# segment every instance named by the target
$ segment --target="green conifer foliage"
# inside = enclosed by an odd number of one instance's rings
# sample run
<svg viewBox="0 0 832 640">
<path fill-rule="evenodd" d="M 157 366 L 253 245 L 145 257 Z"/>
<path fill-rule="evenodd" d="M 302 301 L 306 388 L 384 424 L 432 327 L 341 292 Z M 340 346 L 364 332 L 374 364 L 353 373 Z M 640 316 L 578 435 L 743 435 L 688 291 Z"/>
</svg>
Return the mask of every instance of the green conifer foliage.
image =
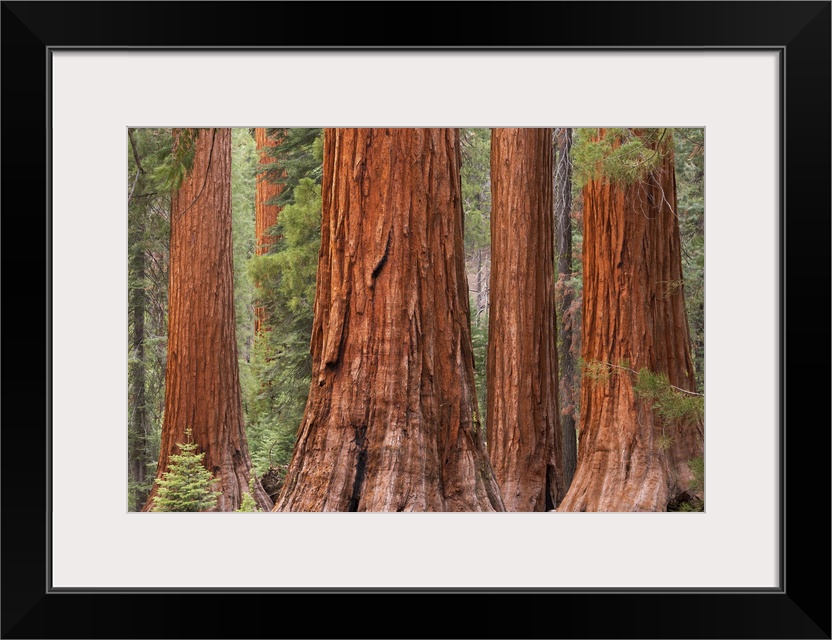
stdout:
<svg viewBox="0 0 832 640">
<path fill-rule="evenodd" d="M 691 354 L 693 359 L 698 390 L 704 390 L 705 337 L 704 332 L 705 291 L 704 282 L 705 253 L 704 240 L 705 217 L 704 186 L 704 128 L 679 128 L 674 130 L 674 138 L 677 142 L 675 156 L 678 193 L 678 213 L 682 246 L 682 261 L 685 299 L 691 340 Z"/>
<path fill-rule="evenodd" d="M 254 346 L 247 369 L 251 374 L 244 387 L 247 435 L 253 465 L 258 474 L 265 474 L 269 467 L 289 463 L 309 391 L 312 372 L 312 362 L 310 350 L 318 257 L 321 239 L 321 188 L 311 178 L 303 178 L 293 190 L 293 203 L 283 207 L 273 235 L 279 237 L 268 254 L 252 257 L 248 263 L 248 273 L 252 281 L 259 285 L 255 290 L 255 302 L 266 310 L 271 330 Z"/>
<path fill-rule="evenodd" d="M 250 375 L 246 369 L 253 341 L 254 311 L 252 300 L 254 293 L 252 284 L 246 273 L 246 262 L 255 254 L 255 212 L 254 208 L 256 172 L 258 158 L 254 140 L 246 129 L 232 129 L 232 228 L 234 248 L 234 288 L 236 332 L 241 371 L 241 376 Z"/>
<path fill-rule="evenodd" d="M 235 511 L 240 512 L 258 512 L 262 511 L 258 507 L 256 502 L 252 496 L 254 489 L 254 484 L 255 480 L 253 476 L 249 481 L 249 490 L 244 495 L 240 508 Z"/>
<path fill-rule="evenodd" d="M 602 179 L 612 182 L 628 184 L 643 180 L 660 166 L 664 155 L 673 145 L 673 137 L 668 135 L 669 128 L 650 128 L 638 130 L 631 128 L 607 128 L 603 136 L 599 136 L 597 128 L 581 128 L 576 130 L 575 142 L 573 147 L 574 181 L 581 189 L 589 180 Z"/>
<path fill-rule="evenodd" d="M 276 128 L 267 130 L 269 135 L 281 141 L 277 147 L 266 147 L 265 152 L 274 156 L 274 162 L 266 170 L 266 179 L 283 184 L 284 188 L 272 204 L 283 206 L 294 203 L 296 197 L 295 190 L 303 178 L 311 179 L 315 185 L 320 185 L 322 177 L 323 128 Z"/>
<path fill-rule="evenodd" d="M 170 129 L 134 128 L 128 129 L 127 159 L 128 221 L 128 417 L 128 510 L 139 511 L 145 503 L 153 485 L 159 453 L 164 392 L 167 334 L 167 301 L 170 224 L 170 192 L 159 183 L 155 176 L 159 167 L 171 154 L 172 138 Z"/>
<path fill-rule="evenodd" d="M 460 129 L 461 162 L 461 190 L 463 203 L 465 260 L 469 286 L 469 302 L 471 329 L 475 367 L 474 371 L 481 424 L 485 427 L 486 415 L 486 361 L 488 337 L 488 319 L 490 276 L 490 228 L 491 204 L 490 159 L 491 130 L 487 128 Z"/>
<path fill-rule="evenodd" d="M 182 512 L 197 512 L 209 510 L 216 506 L 219 492 L 211 490 L 216 478 L 203 466 L 204 453 L 197 453 L 198 445 L 192 441 L 192 430 L 186 429 L 187 443 L 176 443 L 182 452 L 178 455 L 171 455 L 168 469 L 163 478 L 155 480 L 159 488 L 154 500 L 153 511 Z"/>
</svg>

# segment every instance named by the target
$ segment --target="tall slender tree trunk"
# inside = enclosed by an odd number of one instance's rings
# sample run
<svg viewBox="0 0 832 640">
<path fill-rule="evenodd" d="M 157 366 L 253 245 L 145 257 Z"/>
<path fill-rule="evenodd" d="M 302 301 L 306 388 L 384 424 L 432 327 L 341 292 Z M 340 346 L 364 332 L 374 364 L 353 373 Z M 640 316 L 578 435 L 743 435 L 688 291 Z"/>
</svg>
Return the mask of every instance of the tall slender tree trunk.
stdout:
<svg viewBox="0 0 832 640">
<path fill-rule="evenodd" d="M 263 255 L 269 252 L 271 245 L 278 239 L 266 232 L 277 223 L 282 207 L 269 202 L 282 193 L 284 184 L 274 182 L 265 171 L 265 167 L 274 163 L 274 158 L 268 151 L 279 146 L 280 141 L 267 135 L 268 130 L 264 128 L 255 128 L 255 140 L 256 148 L 259 152 L 259 160 L 261 171 L 256 183 L 255 216 L 255 238 L 256 244 L 255 251 L 256 255 Z M 265 308 L 257 306 L 254 311 L 255 324 L 254 329 L 255 337 L 259 334 L 266 320 Z"/>
<path fill-rule="evenodd" d="M 192 428 L 194 441 L 205 454 L 204 464 L 217 477 L 217 488 L 221 493 L 216 510 L 229 511 L 238 509 L 253 474 L 244 430 L 238 367 L 233 290 L 233 258 L 231 200 L 231 129 L 202 129 L 197 137 L 192 169 L 172 198 L 169 292 L 169 324 L 164 416 L 157 478 L 167 470 L 170 455 L 179 453 L 178 443 L 186 442 L 185 429 Z M 254 497 L 261 508 L 270 509 L 272 503 L 256 481 Z M 143 510 L 152 510 L 155 486 Z M 174 130 L 175 145 L 181 141 L 181 130 Z"/>
<path fill-rule="evenodd" d="M 474 298 L 476 306 L 476 314 L 477 326 L 481 318 L 483 308 L 482 303 L 484 295 L 484 284 L 483 271 L 482 248 L 477 249 L 477 262 L 476 285 L 476 294 Z"/>
<path fill-rule="evenodd" d="M 556 331 L 554 287 L 553 170 L 552 130 L 539 128 L 510 129 L 496 128 L 492 130 L 491 155 L 492 204 L 491 219 L 491 303 L 487 365 L 487 433 L 489 454 L 507 511 L 542 511 L 552 509 L 561 501 L 564 492 L 561 464 L 561 437 L 558 417 Z"/>
<path fill-rule="evenodd" d="M 326 129 L 324 138 L 323 213 L 312 342 L 313 382 L 287 478 L 275 511 L 477 511 L 504 510 L 486 453 L 480 430 L 474 380 L 467 284 L 463 249 L 459 133 L 457 129 Z"/>
<path fill-rule="evenodd" d="M 667 375 L 671 385 L 694 392 L 695 384 L 683 296 L 679 225 L 676 213 L 676 189 L 673 154 L 664 138 L 656 152 L 663 154 L 662 164 L 644 178 L 629 184 L 612 182 L 604 178 L 589 181 L 584 190 L 584 311 L 582 329 L 583 358 L 587 366 L 599 365 L 603 374 L 592 380 L 584 376 L 581 393 L 581 427 L 578 463 L 574 479 L 559 511 L 664 511 L 672 500 L 688 490 L 693 474 L 687 462 L 703 454 L 703 425 L 699 421 L 665 424 L 652 408 L 652 401 L 640 398 L 634 391 L 634 376 L 628 371 L 645 369 Z M 673 438 L 668 447 L 666 436 Z"/>
<path fill-rule="evenodd" d="M 560 358 L 559 392 L 563 463 L 564 486 L 568 488 L 571 483 L 577 463 L 577 449 L 576 428 L 573 410 L 575 403 L 574 392 L 575 360 L 571 347 L 573 343 L 574 298 L 572 288 L 569 283 L 572 277 L 572 227 L 571 220 L 572 198 L 572 165 L 571 160 L 572 128 L 561 128 L 556 130 L 557 147 L 558 151 L 555 175 L 555 208 L 557 248 L 557 276 L 556 297 L 558 301 Z"/>
<path fill-rule="evenodd" d="M 128 236 L 130 284 L 128 296 L 128 306 L 130 314 L 129 344 L 130 354 L 128 374 L 129 382 L 129 402 L 130 412 L 128 438 L 129 480 L 135 489 L 131 493 L 130 510 L 140 510 L 147 498 L 148 491 L 143 488 L 146 479 L 147 461 L 147 438 L 149 430 L 146 390 L 145 323 L 148 300 L 146 285 L 146 258 L 143 239 L 144 229 L 141 219 L 144 214 L 144 204 L 134 204 L 133 198 L 144 173 L 134 130 L 128 128 L 128 137 L 133 158 L 136 165 L 136 173 L 128 197 L 128 211 L 130 232 Z"/>
<path fill-rule="evenodd" d="M 490 291 L 489 292 L 491 273 L 491 262 L 490 247 L 477 249 L 478 257 L 477 287 L 478 291 L 476 296 L 477 312 L 477 318 L 478 322 L 489 313 L 490 305 L 489 297 Z"/>
<path fill-rule="evenodd" d="M 130 239 L 130 258 L 133 281 L 138 284 L 129 289 L 129 303 L 131 318 L 130 347 L 130 392 L 129 405 L 131 409 L 130 422 L 130 449 L 129 456 L 131 481 L 139 488 L 146 482 L 147 451 L 147 440 L 150 429 L 147 406 L 146 389 L 145 326 L 145 316 L 147 305 L 147 293 L 145 287 L 146 258 L 141 239 L 142 228 L 136 223 Z M 134 502 L 130 505 L 131 510 L 140 510 L 147 499 L 148 491 L 138 488 L 134 496 Z"/>
</svg>

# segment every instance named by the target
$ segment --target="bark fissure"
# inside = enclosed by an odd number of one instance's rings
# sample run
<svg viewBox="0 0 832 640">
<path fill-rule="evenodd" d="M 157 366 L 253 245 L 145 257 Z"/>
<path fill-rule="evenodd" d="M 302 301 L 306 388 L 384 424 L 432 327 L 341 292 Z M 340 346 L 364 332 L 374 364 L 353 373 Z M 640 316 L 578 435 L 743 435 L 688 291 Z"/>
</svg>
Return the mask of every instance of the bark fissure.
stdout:
<svg viewBox="0 0 832 640">
<path fill-rule="evenodd" d="M 363 484 L 366 472 L 367 460 L 366 435 L 367 429 L 367 425 L 358 425 L 354 427 L 355 431 L 355 439 L 353 441 L 358 452 L 355 473 L 355 477 L 353 482 L 352 493 L 348 502 L 347 511 L 352 512 L 358 511 Z"/>
<path fill-rule="evenodd" d="M 371 277 L 373 280 L 377 278 L 387 261 L 388 256 L 393 235 L 392 227 L 388 234 L 386 243 L 385 248 L 383 254 L 378 261 L 372 272 Z"/>
</svg>

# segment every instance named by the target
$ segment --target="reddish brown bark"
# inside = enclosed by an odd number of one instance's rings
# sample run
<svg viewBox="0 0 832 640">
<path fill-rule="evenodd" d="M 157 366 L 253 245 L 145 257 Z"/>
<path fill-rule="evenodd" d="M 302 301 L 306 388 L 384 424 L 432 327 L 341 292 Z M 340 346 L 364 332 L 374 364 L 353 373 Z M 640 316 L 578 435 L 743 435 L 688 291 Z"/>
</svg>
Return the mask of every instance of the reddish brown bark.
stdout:
<svg viewBox="0 0 832 640">
<path fill-rule="evenodd" d="M 687 462 L 703 454 L 703 425 L 699 422 L 663 424 L 648 400 L 640 399 L 634 391 L 634 376 L 620 365 L 636 371 L 644 368 L 667 375 L 671 384 L 693 392 L 695 385 L 684 304 L 673 156 L 664 138 L 658 151 L 663 154 L 662 164 L 643 179 L 630 184 L 613 183 L 605 179 L 591 180 L 584 189 L 584 310 L 582 330 L 582 347 L 585 364 L 604 363 L 616 365 L 598 380 L 583 379 L 581 394 L 581 427 L 578 464 L 574 479 L 559 511 L 665 511 L 670 501 L 689 489 L 692 473 Z M 669 448 L 662 436 L 673 438 Z"/>
<path fill-rule="evenodd" d="M 504 510 L 481 436 L 475 391 L 462 231 L 459 134 L 457 129 L 326 129 L 324 138 L 323 213 L 312 342 L 313 382 L 286 482 L 274 510 L 279 511 L 475 511 Z"/>
<path fill-rule="evenodd" d="M 554 508 L 565 494 L 561 466 L 561 436 L 558 418 L 556 328 L 554 289 L 553 162 L 552 129 L 492 129 L 491 156 L 492 200 L 491 235 L 491 305 L 487 365 L 487 434 L 489 455 L 508 511 L 542 511 Z"/>
<path fill-rule="evenodd" d="M 194 441 L 205 454 L 204 464 L 217 478 L 216 489 L 221 491 L 216 511 L 230 511 L 239 508 L 252 473 L 244 428 L 239 380 L 233 290 L 231 191 L 231 129 L 202 129 L 197 137 L 192 170 L 172 197 L 169 290 L 169 321 L 164 418 L 157 478 L 167 471 L 169 456 L 180 452 L 177 443 L 187 442 L 185 430 L 191 427 Z M 256 481 L 254 499 L 262 509 L 271 509 L 271 501 Z M 155 486 L 143 510 L 152 510 Z M 180 131 L 174 130 L 175 140 L 179 141 Z"/>
<path fill-rule="evenodd" d="M 256 149 L 260 152 L 259 156 L 260 172 L 257 179 L 255 205 L 255 225 L 256 255 L 265 255 L 278 237 L 268 235 L 267 231 L 277 223 L 282 207 L 269 202 L 282 193 L 284 184 L 273 181 L 266 171 L 266 167 L 274 163 L 274 157 L 268 151 L 279 146 L 280 141 L 267 135 L 267 128 L 255 128 Z M 254 310 L 255 325 L 254 330 L 255 336 L 259 333 L 265 321 L 265 308 L 257 306 Z"/>
</svg>

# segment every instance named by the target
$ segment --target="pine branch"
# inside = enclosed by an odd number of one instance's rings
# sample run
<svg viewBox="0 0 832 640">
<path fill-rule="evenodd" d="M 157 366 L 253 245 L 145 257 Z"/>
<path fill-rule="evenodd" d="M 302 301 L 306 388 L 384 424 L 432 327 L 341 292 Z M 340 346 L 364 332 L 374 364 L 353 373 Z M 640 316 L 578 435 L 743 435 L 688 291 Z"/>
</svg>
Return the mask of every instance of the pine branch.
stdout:
<svg viewBox="0 0 832 640">
<path fill-rule="evenodd" d="M 626 371 L 630 372 L 638 376 L 638 371 L 630 368 L 621 366 L 606 362 L 598 361 L 598 363 L 609 367 Z M 683 389 L 676 386 L 668 383 L 669 387 L 679 392 L 689 395 L 699 397 L 704 397 L 704 394 L 699 393 Z"/>
<path fill-rule="evenodd" d="M 134 159 L 140 173 L 144 173 L 145 172 L 141 165 L 140 158 L 137 150 L 137 146 L 134 137 L 134 129 L 128 127 L 128 136 L 130 141 Z"/>
<path fill-rule="evenodd" d="M 214 146 L 216 134 L 216 127 L 212 131 L 212 137 L 211 146 L 209 152 L 209 157 L 204 180 L 203 184 L 199 192 L 191 204 L 182 211 L 177 217 L 177 221 L 191 208 L 194 206 L 201 196 L 207 184 L 210 173 L 212 163 Z"/>
</svg>

